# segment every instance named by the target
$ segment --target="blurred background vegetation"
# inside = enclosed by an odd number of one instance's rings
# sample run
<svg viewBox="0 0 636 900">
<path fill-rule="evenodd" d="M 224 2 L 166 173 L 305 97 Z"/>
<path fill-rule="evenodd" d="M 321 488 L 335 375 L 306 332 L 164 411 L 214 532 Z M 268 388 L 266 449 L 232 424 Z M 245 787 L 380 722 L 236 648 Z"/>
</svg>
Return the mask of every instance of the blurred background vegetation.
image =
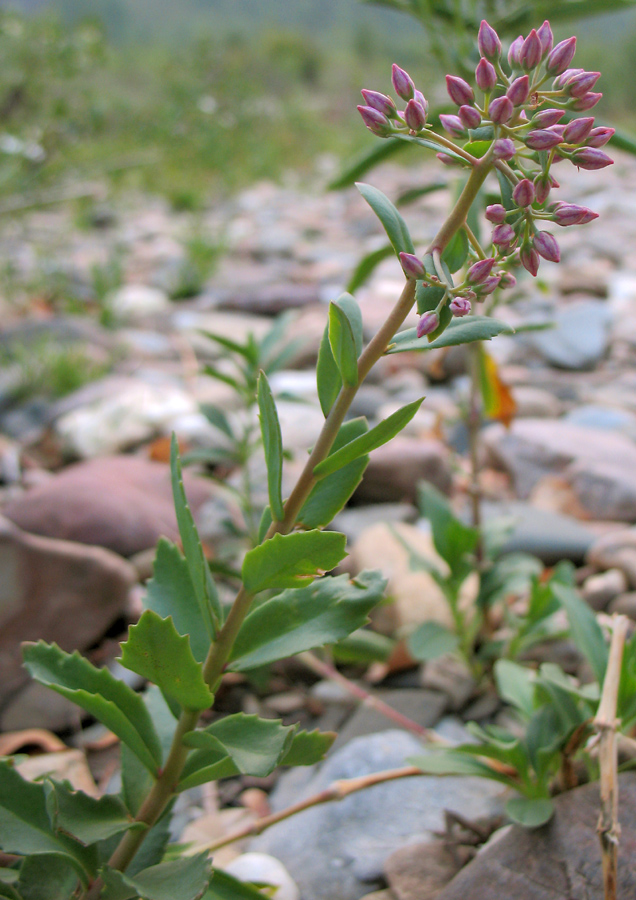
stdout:
<svg viewBox="0 0 636 900">
<path fill-rule="evenodd" d="M 432 100 L 444 98 L 442 78 L 429 54 L 423 28 L 407 15 L 352 0 L 161 0 L 17 0 L 0 6 L 0 214 L 55 195 L 61 186 L 106 176 L 116 189 L 156 191 L 167 196 L 176 209 L 197 209 L 213 198 L 260 178 L 277 178 L 290 167 L 309 176 L 317 158 L 327 153 L 343 159 L 374 143 L 354 112 L 362 85 L 387 91 L 392 60 L 407 68 Z M 619 120 L 624 128 L 636 130 L 633 93 L 636 76 L 636 8 L 556 28 L 557 40 L 575 31 L 581 36 L 577 64 L 602 69 L 604 97 L 597 119 Z"/>
</svg>

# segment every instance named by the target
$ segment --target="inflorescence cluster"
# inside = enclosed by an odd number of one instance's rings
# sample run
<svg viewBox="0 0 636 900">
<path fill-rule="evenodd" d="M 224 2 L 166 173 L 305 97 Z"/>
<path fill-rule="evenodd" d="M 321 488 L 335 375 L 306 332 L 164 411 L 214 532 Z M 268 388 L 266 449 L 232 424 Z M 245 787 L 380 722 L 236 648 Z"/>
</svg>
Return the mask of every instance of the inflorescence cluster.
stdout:
<svg viewBox="0 0 636 900">
<path fill-rule="evenodd" d="M 486 218 L 493 226 L 489 255 L 473 242 L 471 252 L 476 261 L 468 268 L 464 281 L 455 287 L 440 268 L 411 254 L 400 254 L 405 275 L 432 286 L 444 284 L 446 291 L 436 310 L 424 313 L 418 325 L 418 335 L 430 334 L 438 328 L 440 311 L 445 302 L 456 317 L 470 313 L 471 302 L 516 282 L 508 270 L 519 264 L 536 277 L 541 259 L 559 263 L 560 251 L 554 235 L 540 228 L 547 222 L 565 226 L 589 223 L 598 215 L 583 206 L 549 199 L 553 188 L 560 187 L 552 174 L 552 166 L 566 159 L 580 169 L 597 170 L 614 162 L 602 149 L 613 135 L 615 129 L 594 125 L 594 117 L 572 117 L 572 113 L 589 111 L 603 95 L 593 91 L 601 74 L 570 67 L 577 47 L 575 36 L 554 45 L 550 22 L 511 42 L 505 69 L 500 38 L 486 20 L 481 22 L 478 38 L 480 58 L 475 71 L 476 96 L 474 88 L 460 77 L 446 75 L 447 92 L 458 109 L 457 114 L 439 116 L 439 121 L 451 139 L 436 133 L 428 120 L 428 103 L 407 72 L 394 64 L 391 78 L 396 93 L 407 105 L 400 111 L 391 97 L 375 91 L 362 90 L 366 105 L 357 107 L 368 129 L 382 137 L 426 138 L 441 147 L 437 156 L 445 165 L 496 168 L 503 177 L 502 202 L 486 207 Z"/>
</svg>

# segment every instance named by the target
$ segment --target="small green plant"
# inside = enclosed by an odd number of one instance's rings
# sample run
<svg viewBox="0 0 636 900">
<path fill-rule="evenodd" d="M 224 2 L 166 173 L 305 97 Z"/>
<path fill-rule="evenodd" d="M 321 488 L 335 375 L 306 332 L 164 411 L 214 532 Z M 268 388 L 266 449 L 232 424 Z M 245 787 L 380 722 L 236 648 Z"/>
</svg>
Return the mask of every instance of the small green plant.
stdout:
<svg viewBox="0 0 636 900">
<path fill-rule="evenodd" d="M 11 398 L 15 403 L 24 401 L 35 396 L 41 396 L 53 399 L 65 396 L 86 384 L 103 376 L 110 367 L 109 361 L 98 362 L 93 359 L 87 349 L 80 346 L 61 348 L 56 341 L 45 336 L 29 345 L 17 344 L 4 353 L 6 366 L 13 367 L 16 373 L 16 378 Z"/>
</svg>

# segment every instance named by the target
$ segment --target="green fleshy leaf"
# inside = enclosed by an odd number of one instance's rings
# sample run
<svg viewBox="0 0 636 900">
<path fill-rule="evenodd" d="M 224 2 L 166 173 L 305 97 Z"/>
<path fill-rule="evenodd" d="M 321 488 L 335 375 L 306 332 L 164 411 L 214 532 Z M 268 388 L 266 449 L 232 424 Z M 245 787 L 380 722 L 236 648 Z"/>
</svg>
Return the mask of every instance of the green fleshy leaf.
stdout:
<svg viewBox="0 0 636 900">
<path fill-rule="evenodd" d="M 363 343 L 363 323 L 361 310 L 355 298 L 349 293 L 342 293 L 334 303 L 345 313 L 351 328 L 354 340 L 356 356 L 359 356 L 362 351 Z"/>
<path fill-rule="evenodd" d="M 113 795 L 105 795 L 97 799 L 79 790 L 74 790 L 66 784 L 51 780 L 44 782 L 47 809 L 51 825 L 54 830 L 69 834 L 85 845 L 93 844 L 130 829 L 146 829 L 143 824 L 135 823 L 121 800 Z"/>
<path fill-rule="evenodd" d="M 305 528 L 316 528 L 323 527 L 331 523 L 338 512 L 342 510 L 360 482 L 368 463 L 368 456 L 366 454 L 321 480 L 313 487 L 297 518 L 298 525 Z M 357 418 L 345 422 L 340 428 L 330 452 L 332 454 L 369 430 L 365 418 Z"/>
<path fill-rule="evenodd" d="M 369 629 L 363 628 L 354 632 L 331 647 L 331 652 L 335 661 L 339 663 L 347 663 L 367 666 L 376 661 L 387 662 L 394 650 L 397 642 L 391 638 Z"/>
<path fill-rule="evenodd" d="M 342 376 L 334 358 L 329 339 L 329 327 L 327 324 L 320 345 L 318 356 L 316 374 L 318 395 L 322 411 L 326 418 L 342 387 Z"/>
<path fill-rule="evenodd" d="M 286 766 L 308 766 L 321 762 L 337 737 L 336 732 L 322 732 L 315 730 L 310 732 L 306 731 L 301 731 L 294 734 L 291 744 L 279 764 Z"/>
<path fill-rule="evenodd" d="M 354 335 L 351 324 L 344 310 L 335 303 L 331 303 L 329 309 L 329 324 L 328 329 L 329 341 L 332 353 L 344 384 L 354 386 L 358 384 L 358 375 L 357 358 Z"/>
<path fill-rule="evenodd" d="M 409 652 L 413 658 L 419 661 L 428 661 L 438 658 L 454 651 L 459 643 L 458 636 L 436 621 L 429 621 L 423 623 L 412 632 L 407 641 Z"/>
<path fill-rule="evenodd" d="M 214 869 L 213 874 L 208 890 L 204 896 L 203 900 L 263 900 L 264 895 L 261 891 L 249 884 L 239 881 L 232 876 L 222 870 Z"/>
<path fill-rule="evenodd" d="M 273 522 L 272 514 L 269 505 L 264 508 L 259 525 L 258 534 L 258 544 L 263 543 L 263 542 L 269 529 Z"/>
<path fill-rule="evenodd" d="M 163 861 L 167 847 L 171 837 L 170 828 L 172 810 L 174 803 L 174 798 L 168 804 L 161 817 L 147 833 L 141 845 L 126 870 L 127 876 L 132 877 L 152 866 L 157 865 Z"/>
<path fill-rule="evenodd" d="M 346 536 L 335 532 L 312 531 L 298 532 L 286 535 L 277 534 L 247 553 L 244 559 L 242 570 L 243 581 L 245 589 L 252 594 L 268 589 L 300 588 L 309 584 L 317 574 L 331 570 L 345 557 Z"/>
<path fill-rule="evenodd" d="M 214 618 L 218 624 L 222 621 L 222 611 L 217 591 L 211 576 L 192 514 L 185 493 L 177 440 L 173 433 L 171 447 L 171 467 L 172 485 L 176 517 L 184 553 L 200 611 L 200 615 L 210 641 L 214 640 L 215 634 Z"/>
<path fill-rule="evenodd" d="M 483 316 L 473 315 L 462 318 L 454 318 L 442 336 L 429 343 L 425 338 L 417 339 L 415 328 L 405 330 L 394 337 L 393 342 L 386 353 L 392 353 L 418 351 L 426 351 L 478 341 L 490 340 L 500 334 L 511 334 L 514 330 L 510 325 L 494 318 Z"/>
<path fill-rule="evenodd" d="M 203 677 L 202 665 L 196 661 L 191 651 L 189 637 L 179 635 L 171 618 L 163 619 L 151 610 L 146 610 L 137 624 L 130 627 L 128 640 L 121 645 L 122 653 L 120 660 L 123 665 L 157 685 L 160 689 L 174 699 L 186 710 L 204 710 L 213 704 L 213 697 Z"/>
<path fill-rule="evenodd" d="M 386 582 L 380 572 L 362 572 L 351 582 L 346 575 L 319 579 L 310 586 L 299 590 L 286 591 L 260 605 L 247 616 L 234 644 L 229 668 L 235 671 L 245 671 L 314 648 L 339 641 L 367 623 L 368 612 L 382 600 Z"/>
<path fill-rule="evenodd" d="M 232 759 L 241 774 L 262 777 L 266 777 L 277 767 L 290 749 L 296 726 L 283 726 L 280 720 L 262 719 L 257 716 L 238 713 L 218 720 L 205 728 L 187 733 L 184 737 L 184 744 L 199 749 L 221 750 Z"/>
<path fill-rule="evenodd" d="M 188 564 L 180 550 L 163 536 L 158 543 L 154 562 L 153 577 L 147 584 L 144 605 L 162 618 L 172 617 L 174 625 L 179 634 L 190 636 L 191 647 L 194 658 L 201 662 L 205 659 L 210 647 L 210 642 L 205 621 L 194 589 Z"/>
<path fill-rule="evenodd" d="M 258 380 L 257 394 L 263 443 L 267 468 L 269 503 L 274 518 L 278 521 L 282 521 L 284 514 L 281 490 L 283 463 L 283 448 L 281 430 L 276 407 L 272 393 L 265 373 L 261 371 Z"/>
<path fill-rule="evenodd" d="M 23 900 L 69 900 L 77 885 L 77 875 L 69 864 L 61 858 L 36 856 L 29 856 L 22 863 L 19 874 L 19 880 L 16 885 L 19 892 L 16 896 Z"/>
<path fill-rule="evenodd" d="M 373 141 L 369 150 L 365 151 L 358 157 L 328 185 L 330 190 L 339 190 L 351 186 L 367 172 L 379 164 L 403 151 L 406 145 L 396 139 L 390 138 L 381 142 Z"/>
<path fill-rule="evenodd" d="M 419 315 L 435 310 L 440 301 L 444 295 L 445 291 L 444 287 L 434 285 L 428 286 L 423 282 L 416 283 L 416 299 L 417 311 Z M 393 338 L 395 343 L 399 340 L 403 332 Z M 416 333 L 415 329 L 412 330 Z"/>
<path fill-rule="evenodd" d="M 229 755 L 224 756 L 218 748 L 207 748 L 203 750 L 195 750 L 189 756 L 184 766 L 179 784 L 177 788 L 178 792 L 223 778 L 232 777 L 240 774 L 239 770 Z"/>
<path fill-rule="evenodd" d="M 200 404 L 200 411 L 212 425 L 231 439 L 234 439 L 233 431 L 225 411 L 213 404 L 210 403 Z"/>
<path fill-rule="evenodd" d="M 502 205 L 508 210 L 518 209 L 512 197 L 513 186 L 504 173 L 497 169 L 495 173 L 497 177 L 501 194 Z"/>
<path fill-rule="evenodd" d="M 399 433 L 411 420 L 417 412 L 422 402 L 423 398 L 401 408 L 364 434 L 354 439 L 327 457 L 314 468 L 314 475 L 319 478 L 329 475 L 356 459 L 371 452 L 389 441 Z"/>
<path fill-rule="evenodd" d="M 465 144 L 462 148 L 476 158 L 482 158 L 489 150 L 492 144 L 492 140 L 474 140 Z"/>
<path fill-rule="evenodd" d="M 410 758 L 406 762 L 419 768 L 423 774 L 440 775 L 474 775 L 491 778 L 496 775 L 495 771 L 485 764 L 469 755 L 461 753 L 454 749 L 435 750 L 425 754 Z"/>
<path fill-rule="evenodd" d="M 387 258 L 393 255 L 393 248 L 391 244 L 387 244 L 376 250 L 364 256 L 357 265 L 347 285 L 347 291 L 352 293 L 365 283 L 376 268 L 382 262 Z"/>
<path fill-rule="evenodd" d="M 127 744 L 148 770 L 154 775 L 161 764 L 161 749 L 156 732 L 142 698 L 120 680 L 114 678 L 106 668 L 97 669 L 77 653 L 67 654 L 54 644 L 48 645 L 42 641 L 35 644 L 26 644 L 23 651 L 24 665 L 33 678 L 70 700 L 95 717 Z"/>
<path fill-rule="evenodd" d="M 507 801 L 505 809 L 507 814 L 512 821 L 527 828 L 536 828 L 548 822 L 552 817 L 554 813 L 554 804 L 552 800 L 548 798 L 514 798 Z"/>
<path fill-rule="evenodd" d="M 458 271 L 464 264 L 468 255 L 468 239 L 466 233 L 463 229 L 459 229 L 450 240 L 442 255 L 442 259 L 448 267 L 450 274 Z"/>
<path fill-rule="evenodd" d="M 448 565 L 453 575 L 459 578 L 466 577 L 470 570 L 471 564 L 466 557 L 474 552 L 479 536 L 477 530 L 466 525 L 455 516 L 446 497 L 429 483 L 422 483 L 418 490 L 418 499 L 423 515 L 430 521 L 435 549 Z"/>
<path fill-rule="evenodd" d="M 603 683 L 606 671 L 609 651 L 602 632 L 595 615 L 591 608 L 580 598 L 574 589 L 562 584 L 554 584 L 553 589 L 555 595 L 566 611 L 573 639 L 577 647 L 583 654 L 590 664 L 599 684 Z"/>
<path fill-rule="evenodd" d="M 127 900 L 131 897 L 139 896 L 142 900 L 197 900 L 203 896 L 209 884 L 209 866 L 206 851 L 195 856 L 185 857 L 174 861 L 164 862 L 146 869 L 133 877 L 106 867 L 101 873 L 106 889 L 105 900 Z M 125 893 L 131 889 L 133 893 Z"/>
<path fill-rule="evenodd" d="M 379 219 L 387 234 L 396 254 L 403 252 L 414 254 L 415 250 L 406 223 L 396 208 L 386 196 L 376 188 L 365 183 L 357 182 L 356 186 L 363 197 L 371 207 Z"/>
<path fill-rule="evenodd" d="M 502 699 L 511 704 L 528 716 L 532 715 L 534 709 L 535 675 L 534 671 L 509 660 L 501 659 L 495 662 L 494 670 L 498 693 Z"/>
</svg>

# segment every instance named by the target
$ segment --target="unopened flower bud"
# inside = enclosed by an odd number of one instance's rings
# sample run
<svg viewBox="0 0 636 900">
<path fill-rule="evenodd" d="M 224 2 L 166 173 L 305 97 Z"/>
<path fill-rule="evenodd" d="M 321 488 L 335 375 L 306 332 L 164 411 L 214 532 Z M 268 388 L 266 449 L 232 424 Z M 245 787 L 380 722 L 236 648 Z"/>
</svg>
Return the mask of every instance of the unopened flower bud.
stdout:
<svg viewBox="0 0 636 900">
<path fill-rule="evenodd" d="M 532 29 L 522 45 L 519 54 L 519 60 L 522 68 L 527 71 L 534 69 L 540 63 L 542 56 L 542 49 L 541 42 L 535 29 Z"/>
<path fill-rule="evenodd" d="M 535 192 L 533 184 L 529 179 L 522 179 L 514 187 L 512 195 L 513 200 L 518 207 L 528 207 L 534 202 L 535 196 Z"/>
<path fill-rule="evenodd" d="M 521 68 L 520 59 L 520 54 L 524 41 L 523 36 L 519 35 L 511 44 L 508 53 L 508 60 L 509 64 L 512 69 L 517 69 Z"/>
<path fill-rule="evenodd" d="M 508 138 L 501 138 L 494 141 L 492 148 L 493 157 L 496 159 L 500 159 L 504 161 L 508 161 L 514 157 L 516 152 L 515 148 L 514 141 Z"/>
<path fill-rule="evenodd" d="M 541 59 L 545 58 L 551 51 L 553 47 L 553 33 L 549 21 L 546 19 L 537 31 L 537 34 L 541 43 L 542 52 Z"/>
<path fill-rule="evenodd" d="M 475 262 L 468 270 L 466 276 L 467 281 L 473 284 L 478 284 L 484 281 L 490 275 L 495 262 L 495 258 L 486 258 Z"/>
<path fill-rule="evenodd" d="M 457 296 L 452 299 L 449 305 L 450 310 L 455 317 L 462 317 L 470 313 L 471 309 L 471 301 L 465 297 Z"/>
<path fill-rule="evenodd" d="M 417 337 L 420 338 L 435 331 L 439 325 L 439 318 L 436 312 L 431 311 L 425 313 L 421 316 L 417 325 Z"/>
<path fill-rule="evenodd" d="M 565 128 L 563 134 L 563 138 L 566 143 L 573 144 L 577 144 L 581 143 L 587 138 L 591 131 L 594 123 L 594 117 L 585 117 L 576 119 L 568 123 Z"/>
<path fill-rule="evenodd" d="M 522 265 L 529 273 L 535 277 L 537 275 L 540 263 L 539 253 L 528 243 L 524 243 L 521 248 L 520 255 L 520 260 Z"/>
<path fill-rule="evenodd" d="M 521 106 L 526 100 L 529 93 L 529 80 L 528 75 L 523 75 L 514 80 L 507 89 L 506 95 L 514 106 Z"/>
<path fill-rule="evenodd" d="M 447 91 L 452 101 L 458 106 L 472 104 L 474 100 L 474 94 L 473 90 L 467 82 L 461 78 L 456 76 L 446 75 L 446 81 Z"/>
<path fill-rule="evenodd" d="M 549 261 L 557 263 L 560 261 L 560 252 L 558 244 L 553 235 L 547 232 L 539 232 L 534 235 L 533 242 L 534 248 L 540 256 Z"/>
<path fill-rule="evenodd" d="M 589 147 L 584 147 L 574 151 L 571 160 L 579 169 L 592 170 L 600 169 L 613 164 L 614 161 L 600 149 Z"/>
<path fill-rule="evenodd" d="M 510 120 L 514 111 L 513 105 L 510 99 L 506 95 L 493 100 L 489 105 L 488 114 L 491 120 L 495 124 L 504 124 Z"/>
<path fill-rule="evenodd" d="M 570 79 L 565 86 L 566 93 L 575 98 L 580 99 L 593 89 L 600 76 L 600 72 L 593 72 L 583 71 Z"/>
<path fill-rule="evenodd" d="M 534 185 L 536 201 L 540 204 L 543 205 L 549 196 L 552 187 L 550 175 L 539 174 L 535 178 L 533 183 Z"/>
<path fill-rule="evenodd" d="M 495 68 L 487 59 L 482 57 L 476 67 L 475 74 L 476 83 L 480 90 L 484 92 L 491 92 L 497 83 L 497 76 Z"/>
<path fill-rule="evenodd" d="M 561 136 L 545 129 L 529 132 L 525 139 L 525 143 L 530 149 L 537 150 L 549 150 L 561 143 Z"/>
<path fill-rule="evenodd" d="M 405 110 L 405 120 L 410 130 L 416 132 L 422 131 L 426 124 L 426 113 L 424 109 L 414 98 L 408 101 Z"/>
<path fill-rule="evenodd" d="M 494 275 L 487 278 L 476 287 L 480 296 L 484 296 L 493 293 L 495 289 L 499 286 L 500 276 Z"/>
<path fill-rule="evenodd" d="M 494 204 L 486 207 L 485 216 L 487 220 L 494 224 L 502 224 L 505 220 L 507 211 L 502 204 Z"/>
<path fill-rule="evenodd" d="M 586 140 L 586 145 L 590 147 L 597 148 L 603 147 L 608 143 L 615 132 L 614 128 L 599 126 L 591 130 Z"/>
<path fill-rule="evenodd" d="M 559 75 L 567 69 L 574 56 L 576 49 L 576 38 L 572 37 L 557 44 L 549 54 L 546 66 L 547 73 L 551 75 Z"/>
<path fill-rule="evenodd" d="M 516 286 L 517 280 L 512 274 L 505 272 L 501 277 L 499 283 L 499 287 L 502 289 L 508 289 L 512 288 Z"/>
<path fill-rule="evenodd" d="M 481 115 L 473 106 L 465 105 L 459 108 L 458 113 L 461 121 L 467 129 L 476 129 L 481 124 Z"/>
<path fill-rule="evenodd" d="M 422 93 L 422 92 L 416 89 L 414 93 L 413 99 L 421 105 L 426 115 L 428 112 L 428 106 L 429 106 L 428 102 Z"/>
<path fill-rule="evenodd" d="M 594 212 L 590 209 L 586 209 L 585 213 L 581 217 L 578 224 L 582 225 L 590 222 L 597 218 L 599 214 Z"/>
<path fill-rule="evenodd" d="M 515 239 L 515 233 L 513 228 L 509 223 L 504 223 L 496 226 L 493 231 L 492 238 L 492 243 L 500 247 L 504 247 L 512 243 Z"/>
<path fill-rule="evenodd" d="M 555 80 L 553 84 L 553 90 L 563 90 L 572 78 L 576 75 L 582 74 L 585 70 L 582 68 L 568 68 L 559 75 Z"/>
<path fill-rule="evenodd" d="M 532 121 L 533 128 L 538 129 L 545 129 L 559 122 L 565 113 L 565 110 L 549 108 L 540 111 L 533 116 Z"/>
<path fill-rule="evenodd" d="M 360 113 L 367 128 L 380 137 L 386 137 L 391 133 L 392 129 L 391 123 L 387 117 L 377 110 L 371 107 L 365 106 L 358 106 L 357 108 Z"/>
<path fill-rule="evenodd" d="M 576 204 L 558 203 L 551 209 L 552 217 L 556 224 L 565 227 L 578 224 L 582 224 L 582 220 L 590 213 L 591 217 L 586 220 L 589 221 L 599 216 L 587 208 Z"/>
<path fill-rule="evenodd" d="M 436 154 L 436 158 L 437 158 L 439 162 L 448 167 L 461 167 L 463 164 L 461 160 L 456 156 L 452 156 L 446 153 L 441 152 Z"/>
<path fill-rule="evenodd" d="M 367 106 L 376 110 L 389 118 L 395 117 L 397 112 L 393 100 L 389 97 L 379 92 L 363 89 L 361 93 L 365 101 Z"/>
<path fill-rule="evenodd" d="M 459 116 L 446 114 L 440 114 L 439 119 L 443 127 L 451 136 L 460 137 L 465 135 L 465 128 L 463 123 Z"/>
<path fill-rule="evenodd" d="M 400 252 L 399 257 L 405 276 L 412 280 L 421 280 L 426 274 L 426 270 L 422 261 L 416 256 L 412 254 L 404 252 Z"/>
<path fill-rule="evenodd" d="M 501 55 L 502 49 L 501 42 L 497 33 L 485 20 L 481 20 L 478 36 L 478 47 L 481 56 L 487 60 L 497 60 Z"/>
<path fill-rule="evenodd" d="M 581 98 L 572 100 L 568 102 L 568 107 L 575 111 L 586 111 L 594 107 L 601 99 L 603 95 L 600 93 L 588 92 Z"/>
<path fill-rule="evenodd" d="M 407 101 L 413 98 L 415 89 L 413 81 L 406 71 L 401 68 L 396 64 L 392 65 L 392 84 L 398 96 Z"/>
</svg>

